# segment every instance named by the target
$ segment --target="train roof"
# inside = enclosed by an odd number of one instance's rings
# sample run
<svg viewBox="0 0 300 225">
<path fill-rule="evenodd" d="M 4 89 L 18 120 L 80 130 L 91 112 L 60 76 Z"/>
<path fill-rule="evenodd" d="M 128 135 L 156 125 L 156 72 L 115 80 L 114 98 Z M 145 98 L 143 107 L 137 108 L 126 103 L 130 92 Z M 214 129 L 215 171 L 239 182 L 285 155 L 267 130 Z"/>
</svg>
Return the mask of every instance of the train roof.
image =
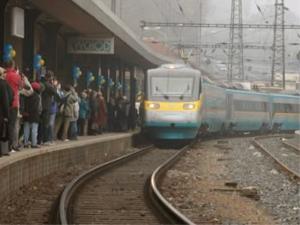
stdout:
<svg viewBox="0 0 300 225">
<path fill-rule="evenodd" d="M 213 86 L 217 88 L 222 88 L 228 92 L 234 93 L 239 94 L 237 93 L 248 95 L 255 95 L 266 96 L 270 96 L 284 98 L 289 98 L 300 99 L 300 95 L 299 94 L 291 93 L 279 93 L 263 92 L 251 90 L 243 89 L 238 89 L 227 87 L 229 86 L 218 85 L 215 83 L 211 83 L 206 81 L 205 83 L 208 85 Z"/>
<path fill-rule="evenodd" d="M 254 95 L 267 96 L 277 97 L 286 98 L 291 98 L 300 99 L 300 96 L 298 95 L 294 95 L 286 93 L 275 93 L 265 92 L 261 92 L 250 90 L 242 90 L 232 89 L 226 88 L 226 91 L 234 93 L 238 93 L 250 95 Z"/>
<path fill-rule="evenodd" d="M 190 66 L 186 64 L 164 64 L 160 66 L 160 67 L 148 70 L 148 73 L 153 73 L 161 71 L 168 71 L 173 70 L 174 72 L 177 71 L 189 73 L 194 73 L 201 74 L 201 72 L 199 70 L 195 69 Z"/>
<path fill-rule="evenodd" d="M 188 65 L 182 64 L 164 64 L 157 68 L 148 70 L 148 75 L 156 75 L 165 74 L 177 76 L 191 75 L 194 76 L 201 77 L 201 73 L 199 70 L 195 69 L 194 69 Z"/>
</svg>

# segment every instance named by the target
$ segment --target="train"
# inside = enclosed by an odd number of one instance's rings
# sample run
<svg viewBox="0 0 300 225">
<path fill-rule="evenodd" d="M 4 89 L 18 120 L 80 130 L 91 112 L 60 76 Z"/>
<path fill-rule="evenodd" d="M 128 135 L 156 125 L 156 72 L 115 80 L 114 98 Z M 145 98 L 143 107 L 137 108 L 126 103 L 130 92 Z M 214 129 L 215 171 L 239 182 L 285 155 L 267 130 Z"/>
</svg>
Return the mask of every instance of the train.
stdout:
<svg viewBox="0 0 300 225">
<path fill-rule="evenodd" d="M 248 132 L 265 132 L 272 131 L 276 132 L 285 131 L 292 131 L 300 129 L 300 97 L 295 95 L 259 92 L 248 90 L 241 90 L 223 87 L 217 85 L 204 78 L 199 70 L 194 69 L 187 65 L 175 64 L 166 64 L 157 68 L 148 70 L 145 79 L 145 87 L 144 98 L 140 111 L 142 132 L 154 139 L 171 140 L 190 140 L 201 134 L 212 134 L 216 133 L 220 134 Z"/>
</svg>

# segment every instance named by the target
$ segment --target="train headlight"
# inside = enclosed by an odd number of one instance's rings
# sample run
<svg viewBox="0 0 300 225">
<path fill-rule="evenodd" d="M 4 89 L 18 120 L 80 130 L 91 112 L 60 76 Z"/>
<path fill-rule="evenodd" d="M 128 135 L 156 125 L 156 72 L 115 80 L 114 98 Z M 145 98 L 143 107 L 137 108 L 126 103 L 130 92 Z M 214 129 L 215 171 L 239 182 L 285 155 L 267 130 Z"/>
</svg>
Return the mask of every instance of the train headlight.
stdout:
<svg viewBox="0 0 300 225">
<path fill-rule="evenodd" d="M 192 103 L 187 103 L 183 105 L 183 108 L 186 110 L 192 110 L 196 108 L 196 105 Z"/>
<path fill-rule="evenodd" d="M 149 109 L 159 109 L 160 107 L 161 106 L 157 103 L 148 103 L 147 105 Z"/>
</svg>

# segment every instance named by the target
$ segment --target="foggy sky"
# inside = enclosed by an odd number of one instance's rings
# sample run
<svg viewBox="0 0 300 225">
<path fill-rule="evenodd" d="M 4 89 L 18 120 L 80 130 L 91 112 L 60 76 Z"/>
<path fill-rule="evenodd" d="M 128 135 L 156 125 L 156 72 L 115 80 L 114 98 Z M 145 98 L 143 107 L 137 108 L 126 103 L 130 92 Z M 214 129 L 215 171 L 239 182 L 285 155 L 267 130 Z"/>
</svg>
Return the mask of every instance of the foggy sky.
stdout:
<svg viewBox="0 0 300 225">
<path fill-rule="evenodd" d="M 209 4 L 209 6 L 205 9 L 210 12 L 209 13 L 210 16 L 206 18 L 208 22 L 220 22 L 225 20 L 225 21 L 229 22 L 231 6 L 231 0 L 205 0 L 210 3 Z M 243 3 L 243 7 L 244 21 L 250 20 L 252 15 L 259 13 L 256 7 L 256 3 L 261 8 L 263 12 L 269 10 L 269 6 L 270 8 L 271 6 L 273 11 L 274 7 L 275 0 L 244 0 Z M 289 8 L 290 11 L 286 11 L 286 15 L 290 14 L 290 13 L 295 15 L 298 16 L 299 21 L 294 21 L 295 24 L 300 24 L 300 0 L 285 0 L 285 6 Z"/>
</svg>

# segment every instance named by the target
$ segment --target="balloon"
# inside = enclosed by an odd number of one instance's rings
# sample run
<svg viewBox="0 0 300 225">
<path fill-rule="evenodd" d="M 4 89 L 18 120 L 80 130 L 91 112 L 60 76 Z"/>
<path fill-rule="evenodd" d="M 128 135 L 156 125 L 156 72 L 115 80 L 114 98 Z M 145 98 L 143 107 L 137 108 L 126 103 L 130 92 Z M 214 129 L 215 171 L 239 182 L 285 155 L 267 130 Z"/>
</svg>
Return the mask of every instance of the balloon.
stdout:
<svg viewBox="0 0 300 225">
<path fill-rule="evenodd" d="M 16 54 L 16 51 L 13 49 L 11 52 L 11 57 L 14 58 L 15 58 Z"/>
<path fill-rule="evenodd" d="M 40 60 L 40 65 L 43 66 L 45 65 L 45 60 L 43 59 Z"/>
<path fill-rule="evenodd" d="M 5 44 L 4 49 L 4 53 L 8 53 L 6 54 L 10 53 L 13 49 L 13 46 L 10 44 Z"/>
<path fill-rule="evenodd" d="M 11 59 L 11 57 L 9 55 L 5 54 L 3 56 L 3 61 L 6 62 L 10 61 Z"/>
<path fill-rule="evenodd" d="M 41 67 L 41 62 L 42 58 L 41 55 L 37 54 L 34 56 L 34 68 L 36 69 L 40 69 Z"/>
<path fill-rule="evenodd" d="M 89 86 L 91 82 L 95 80 L 95 77 L 94 77 L 92 72 L 87 72 L 85 79 L 86 79 L 86 83 L 87 87 Z"/>
<path fill-rule="evenodd" d="M 114 86 L 114 81 L 110 78 L 108 84 L 109 84 L 109 88 L 110 87 Z"/>
</svg>

